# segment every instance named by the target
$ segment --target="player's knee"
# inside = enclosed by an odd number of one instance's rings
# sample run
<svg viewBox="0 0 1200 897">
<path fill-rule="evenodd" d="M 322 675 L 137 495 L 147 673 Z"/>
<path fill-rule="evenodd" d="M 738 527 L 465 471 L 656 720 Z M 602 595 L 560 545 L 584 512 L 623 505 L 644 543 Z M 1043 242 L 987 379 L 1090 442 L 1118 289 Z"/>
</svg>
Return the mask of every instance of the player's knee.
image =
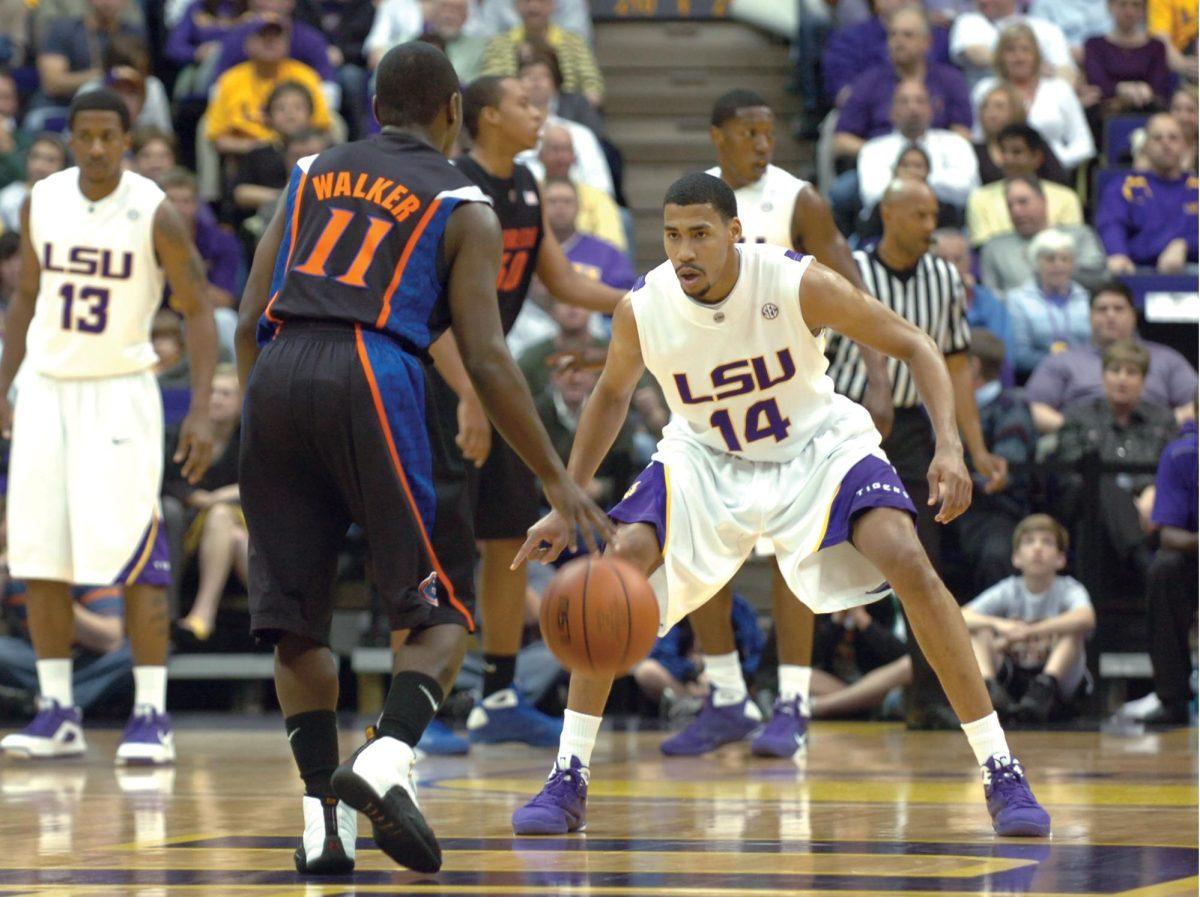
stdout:
<svg viewBox="0 0 1200 897">
<path fill-rule="evenodd" d="M 213 528 L 230 524 L 235 521 L 235 515 L 231 505 L 224 503 L 217 503 L 210 507 L 206 519 L 206 528 Z"/>
<path fill-rule="evenodd" d="M 647 575 L 651 571 L 660 554 L 660 550 L 654 528 L 647 524 L 639 523 L 619 526 L 607 552 L 632 564 Z"/>
</svg>

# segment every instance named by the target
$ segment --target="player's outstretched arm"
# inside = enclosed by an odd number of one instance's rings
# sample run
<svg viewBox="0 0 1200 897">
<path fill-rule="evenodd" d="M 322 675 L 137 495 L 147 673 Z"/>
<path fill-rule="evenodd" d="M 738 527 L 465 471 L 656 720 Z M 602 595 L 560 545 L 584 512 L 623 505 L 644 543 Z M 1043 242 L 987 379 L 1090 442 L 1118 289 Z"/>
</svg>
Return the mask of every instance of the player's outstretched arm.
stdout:
<svg viewBox="0 0 1200 897">
<path fill-rule="evenodd" d="M 536 267 L 537 275 L 552 296 L 558 301 L 611 315 L 624 294 L 621 290 L 610 287 L 598 281 L 592 281 L 580 274 L 570 263 L 545 219 L 544 213 L 544 236 L 539 249 Z"/>
<path fill-rule="evenodd" d="M 155 250 L 171 290 L 171 306 L 185 318 L 185 337 L 191 380 L 189 410 L 182 423 L 174 461 L 182 464 L 181 474 L 193 485 L 199 481 L 211 463 L 213 444 L 210 403 L 217 353 L 217 336 L 212 307 L 208 297 L 206 271 L 186 225 L 171 203 L 165 200 L 156 209 L 153 228 Z"/>
<path fill-rule="evenodd" d="M 1004 457 L 991 453 L 988 449 L 984 437 L 978 409 L 967 352 L 958 352 L 945 357 L 954 393 L 957 422 L 973 464 L 977 471 L 988 479 L 984 487 L 987 494 L 993 494 L 1004 489 L 1008 481 L 1008 462 Z"/>
<path fill-rule="evenodd" d="M 25 357 L 27 332 L 35 310 L 40 281 L 40 264 L 38 256 L 32 245 L 29 226 L 29 213 L 30 201 L 28 197 L 21 208 L 21 229 L 20 242 L 21 264 L 19 282 L 9 305 L 6 317 L 2 356 L 0 356 L 0 430 L 5 438 L 11 438 L 12 408 L 8 395 L 17 372 Z"/>
<path fill-rule="evenodd" d="M 636 324 L 630 300 L 626 296 L 614 312 L 612 336 L 603 370 L 595 388 L 584 406 L 577 428 L 568 465 L 568 471 L 573 481 L 581 487 L 590 482 L 610 449 L 626 419 L 633 394 L 644 371 L 644 366 Z M 552 513 L 534 525 L 513 562 L 514 568 L 531 556 L 548 564 L 555 559 L 565 546 L 565 525 L 561 518 Z"/>
<path fill-rule="evenodd" d="M 839 275 L 818 263 L 813 263 L 801 281 L 799 300 L 806 325 L 814 330 L 827 327 L 907 364 L 931 419 L 937 442 L 935 457 L 929 472 L 931 505 L 942 502 L 936 520 L 945 524 L 960 515 L 970 505 L 971 481 L 962 458 L 962 446 L 956 422 L 954 394 L 943 356 L 930 336 L 851 284 Z"/>
<path fill-rule="evenodd" d="M 285 202 L 281 197 L 274 214 L 258 242 L 239 308 L 239 317 L 235 340 L 235 347 L 239 378 L 242 390 L 246 389 L 252 369 L 259 353 L 257 338 L 257 326 L 268 304 L 271 279 L 284 232 Z"/>
<path fill-rule="evenodd" d="M 858 267 L 843 236 L 837 228 L 828 204 L 815 188 L 810 186 L 802 189 L 797 195 L 793 211 L 792 230 L 793 244 L 814 256 L 817 261 L 842 275 L 855 287 L 865 292 Z M 883 437 L 889 436 L 894 420 L 894 405 L 891 382 L 884 356 L 879 352 L 859 342 L 859 351 L 867 371 L 868 380 L 863 402 Z"/>
<path fill-rule="evenodd" d="M 448 222 L 443 245 L 449 269 L 448 295 L 455 337 L 464 366 L 487 413 L 503 437 L 541 481 L 549 503 L 570 525 L 570 542 L 574 544 L 576 531 L 580 529 L 589 548 L 596 550 L 596 534 L 606 540 L 613 529 L 608 519 L 567 475 L 537 415 L 526 381 L 509 353 L 503 335 L 495 286 L 502 252 L 502 234 L 498 220 L 489 206 L 470 202 L 453 211 Z"/>
</svg>

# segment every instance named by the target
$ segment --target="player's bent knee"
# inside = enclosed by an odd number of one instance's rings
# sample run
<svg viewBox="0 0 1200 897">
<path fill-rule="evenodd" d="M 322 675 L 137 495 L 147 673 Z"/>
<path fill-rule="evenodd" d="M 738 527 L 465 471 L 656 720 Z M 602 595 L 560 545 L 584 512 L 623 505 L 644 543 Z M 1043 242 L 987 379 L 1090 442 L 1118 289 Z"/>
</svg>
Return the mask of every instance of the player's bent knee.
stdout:
<svg viewBox="0 0 1200 897">
<path fill-rule="evenodd" d="M 659 559 L 661 553 L 654 528 L 646 523 L 620 525 L 606 552 L 632 564 L 648 576 Z"/>
</svg>

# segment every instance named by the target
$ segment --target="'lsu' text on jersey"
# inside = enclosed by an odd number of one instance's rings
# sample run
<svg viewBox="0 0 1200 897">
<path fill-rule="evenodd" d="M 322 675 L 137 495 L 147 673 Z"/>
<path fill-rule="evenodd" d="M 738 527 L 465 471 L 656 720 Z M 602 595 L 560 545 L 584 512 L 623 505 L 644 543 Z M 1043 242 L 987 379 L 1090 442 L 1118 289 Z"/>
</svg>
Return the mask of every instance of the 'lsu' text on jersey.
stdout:
<svg viewBox="0 0 1200 897">
<path fill-rule="evenodd" d="M 652 270 L 630 295 L 645 364 L 662 387 L 673 416 L 663 435 L 686 436 L 713 449 L 757 461 L 784 461 L 797 457 L 817 433 L 836 422 L 858 417 L 865 428 L 873 426 L 865 410 L 834 392 L 832 381 L 825 374 L 827 363 L 819 337 L 812 334 L 801 313 L 798 286 L 812 258 L 772 245 L 739 244 L 740 271 L 732 292 L 718 304 L 706 304 L 689 298 L 681 289 L 670 261 Z"/>
<path fill-rule="evenodd" d="M 743 243 L 764 243 L 789 248 L 793 246 L 792 221 L 797 196 L 804 187 L 809 186 L 808 182 L 798 179 L 779 167 L 768 165 L 762 176 L 756 181 L 734 191 L 737 202 L 738 218 L 743 228 Z M 720 167 L 715 167 L 706 172 L 716 177 L 721 177 Z"/>
<path fill-rule="evenodd" d="M 166 195 L 153 181 L 132 172 L 124 172 L 115 191 L 98 201 L 88 200 L 79 189 L 79 168 L 73 167 L 46 177 L 34 185 L 30 194 L 29 235 L 40 266 L 40 287 L 28 333 L 26 365 L 52 378 L 78 379 L 122 376 L 150 369 L 158 362 L 150 338 L 152 320 L 163 299 L 164 277 L 155 255 L 153 232 L 155 213 Z"/>
<path fill-rule="evenodd" d="M 416 351 L 423 351 L 450 322 L 442 276 L 441 242 L 449 216 L 461 201 L 490 201 L 434 147 L 404 134 L 385 132 L 364 141 L 346 144 L 300 160 L 292 171 L 286 193 L 285 233 L 276 262 L 260 340 L 290 319 L 347 322 L 380 331 Z"/>
</svg>

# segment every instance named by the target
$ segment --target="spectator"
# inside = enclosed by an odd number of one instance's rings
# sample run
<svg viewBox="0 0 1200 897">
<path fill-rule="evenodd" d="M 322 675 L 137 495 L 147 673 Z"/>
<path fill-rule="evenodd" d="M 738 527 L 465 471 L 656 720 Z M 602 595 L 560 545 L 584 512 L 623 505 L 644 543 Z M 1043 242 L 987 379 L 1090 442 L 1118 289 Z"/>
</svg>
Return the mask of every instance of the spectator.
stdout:
<svg viewBox="0 0 1200 897">
<path fill-rule="evenodd" d="M 911 682 L 911 664 L 906 645 L 894 632 L 895 610 L 893 601 L 878 601 L 873 604 L 818 617 L 814 634 L 811 710 L 814 718 L 836 718 L 860 715 L 884 702 L 883 717 L 892 716 L 885 700 L 892 691 Z"/>
<path fill-rule="evenodd" d="M 287 49 L 287 32 L 280 22 L 265 20 L 257 24 L 246 40 L 250 60 L 239 64 L 224 74 L 217 83 L 208 113 L 207 135 L 221 153 L 244 154 L 273 140 L 275 135 L 266 119 L 266 103 L 277 87 L 286 82 L 294 82 L 307 91 L 312 101 L 311 125 L 326 131 L 332 123 L 317 73 L 306 65 L 285 56 Z"/>
<path fill-rule="evenodd" d="M 20 235 L 10 230 L 0 234 L 0 311 L 6 312 L 19 283 L 21 268 Z M 2 341 L 2 324 L 0 324 L 0 341 Z"/>
<path fill-rule="evenodd" d="M 563 77 L 563 92 L 581 94 L 595 107 L 602 105 L 604 94 L 604 80 L 591 49 L 582 37 L 550 22 L 556 0 L 516 0 L 516 9 L 522 23 L 491 39 L 485 51 L 482 68 L 485 75 L 512 76 L 518 73 L 517 49 L 522 42 L 530 37 L 542 39 L 552 47 L 558 55 Z"/>
<path fill-rule="evenodd" d="M 322 82 L 333 82 L 336 76 L 335 53 L 331 54 L 328 40 L 322 32 L 306 23 L 293 21 L 295 0 L 248 0 L 249 10 L 244 23 L 227 32 L 221 39 L 220 53 L 212 70 L 210 84 L 215 82 L 223 73 L 250 58 L 248 41 L 257 33 L 264 22 L 274 22 L 284 26 L 286 35 L 284 58 L 302 63 L 315 71 Z"/>
<path fill-rule="evenodd" d="M 904 148 L 910 144 L 915 144 L 924 150 L 930 162 L 928 182 L 939 200 L 960 208 L 965 207 L 969 194 L 979 184 L 976 156 L 967 139 L 949 130 L 930 128 L 932 112 L 928 93 L 921 82 L 904 82 L 896 87 L 892 107 L 893 133 L 869 140 L 860 153 L 857 166 L 861 203 L 866 208 L 872 208 L 878 203 L 891 180 L 894 166 Z"/>
<path fill-rule="evenodd" d="M 1115 275 L 1132 274 L 1138 266 L 1154 266 L 1161 274 L 1177 273 L 1197 261 L 1197 176 L 1182 171 L 1183 135 L 1178 122 L 1169 114 L 1161 113 L 1151 117 L 1146 128 L 1147 137 L 1144 151 L 1150 166 L 1149 170 L 1130 174 L 1109 184 L 1100 201 L 1096 216 L 1096 226 L 1109 256 L 1108 270 Z"/>
<path fill-rule="evenodd" d="M 195 176 L 183 169 L 174 169 L 165 176 L 161 185 L 168 198 L 191 232 L 193 240 L 206 269 L 208 300 L 214 308 L 236 309 L 238 302 L 236 292 L 243 261 L 237 238 L 212 221 L 204 221 L 199 218 L 200 205 Z"/>
<path fill-rule="evenodd" d="M 141 39 L 142 31 L 122 18 L 129 4 L 127 0 L 87 0 L 87 7 L 79 17 L 48 19 L 49 25 L 36 60 L 41 92 L 47 102 L 61 106 L 67 104 L 80 87 L 89 82 L 103 78 L 105 54 L 112 39 L 119 34 Z"/>
<path fill-rule="evenodd" d="M 372 28 L 376 12 L 376 0 L 329 0 L 320 3 L 310 0 L 302 5 L 303 17 L 298 12 L 297 19 L 319 31 L 328 41 L 326 53 L 334 68 L 334 79 L 341 97 L 333 97 L 332 85 L 326 85 L 330 99 L 340 102 L 340 110 L 346 122 L 350 140 L 366 133 L 369 118 L 370 82 L 364 42 Z"/>
<path fill-rule="evenodd" d="M 265 203 L 274 201 L 286 183 L 289 171 L 284 162 L 284 146 L 293 135 L 314 130 L 312 123 L 314 111 L 313 96 L 308 89 L 298 83 L 285 81 L 274 88 L 266 102 L 266 124 L 274 138 L 268 143 L 258 146 L 246 153 L 238 167 L 237 180 L 233 189 L 234 206 L 242 213 L 256 213 Z M 270 193 L 263 193 L 259 185 L 267 189 Z"/>
<path fill-rule="evenodd" d="M 993 237 L 982 246 L 979 258 L 980 276 L 985 285 L 1001 294 L 1027 283 L 1035 275 L 1029 252 L 1031 241 L 1050 227 L 1046 197 L 1042 184 L 1032 177 L 1020 176 L 1005 182 L 1005 196 L 1014 231 Z M 1057 227 L 1058 232 L 1067 234 L 1074 243 L 1075 279 L 1090 291 L 1106 281 L 1106 256 L 1096 233 L 1086 225 Z"/>
<path fill-rule="evenodd" d="M 241 22 L 248 12 L 246 0 L 192 0 L 182 18 L 170 29 L 164 51 L 166 58 L 180 68 L 216 64 L 223 37 Z M 200 83 L 207 83 L 209 79 L 201 76 Z"/>
<path fill-rule="evenodd" d="M 977 189 L 971 194 L 967 206 L 967 223 L 972 245 L 977 247 L 998 235 L 1012 231 L 1013 225 L 1008 209 L 1004 182 L 997 181 Z M 1036 130 L 1025 124 L 1011 124 L 1000 132 L 1001 166 L 1005 179 L 1027 176 L 1037 177 L 1044 163 L 1047 153 L 1041 137 Z M 1039 180 L 1047 205 L 1048 225 L 1056 227 L 1082 224 L 1082 208 L 1077 194 L 1063 185 L 1045 180 Z"/>
<path fill-rule="evenodd" d="M 286 136 L 282 149 L 274 144 L 253 150 L 243 159 L 238 171 L 238 178 L 233 190 L 234 202 L 240 211 L 257 213 L 268 221 L 283 190 L 286 186 L 289 174 L 300 158 L 320 153 L 331 145 L 326 133 L 310 128 L 305 128 Z M 253 232 L 260 235 L 261 228 Z"/>
<path fill-rule="evenodd" d="M 111 693 L 126 690 L 132 679 L 133 660 L 130 647 L 124 636 L 124 605 L 123 592 L 120 587 L 76 585 L 71 588 L 74 625 L 71 649 L 74 704 L 85 712 Z M 30 641 L 27 619 L 24 583 L 8 579 L 6 565 L 4 571 L 3 611 L 9 634 L 0 638 L 0 684 L 28 691 L 31 698 L 38 693 L 37 658 Z"/>
<path fill-rule="evenodd" d="M 1003 154 L 1000 142 L 1000 135 L 1008 125 L 1026 125 L 1026 112 L 1019 94 L 1013 86 L 1006 82 L 998 82 L 990 89 L 984 92 L 979 108 L 977 123 L 982 138 L 974 144 L 979 164 L 981 184 L 987 185 L 1004 178 Z M 1035 173 L 1040 178 L 1066 185 L 1068 177 L 1053 153 L 1042 151 L 1042 164 Z"/>
<path fill-rule="evenodd" d="M 8 72 L 0 70 L 0 189 L 24 177 L 24 157 L 33 138 L 33 134 L 19 127 L 19 98 L 16 83 Z"/>
<path fill-rule="evenodd" d="M 1191 400 L 1197 389 L 1197 373 L 1179 352 L 1163 344 L 1141 340 L 1136 331 L 1137 317 L 1132 293 L 1126 285 L 1112 281 L 1093 292 L 1090 310 L 1091 343 L 1047 357 L 1037 368 L 1027 384 L 1027 392 L 1039 433 L 1056 433 L 1064 423 L 1063 412 L 1069 407 L 1102 399 L 1105 394 L 1102 358 L 1104 351 L 1114 343 L 1133 340 L 1147 350 L 1151 359 L 1141 395 L 1147 403 L 1174 410 L 1180 421 L 1191 413 Z"/>
<path fill-rule="evenodd" d="M 473 34 L 478 34 L 489 39 L 520 25 L 521 18 L 514 0 L 481 0 L 472 16 L 468 30 Z M 588 0 L 556 0 L 550 19 L 552 23 L 583 38 L 588 44 L 592 43 L 593 33 L 591 15 Z"/>
<path fill-rule="evenodd" d="M 952 66 L 926 61 L 931 44 L 931 30 L 926 16 L 918 6 L 905 6 L 896 10 L 887 21 L 888 61 L 868 69 L 855 78 L 839 114 L 835 139 L 835 151 L 839 156 L 854 157 L 867 140 L 892 131 L 891 110 L 894 91 L 901 81 L 913 80 L 924 83 L 932 105 L 931 127 L 942 129 L 951 129 L 966 137 L 970 137 L 971 109 L 965 81 L 959 71 Z"/>
<path fill-rule="evenodd" d="M 44 44 L 56 23 L 86 18 L 91 10 L 89 0 L 40 0 L 35 4 L 26 4 L 31 8 L 32 20 L 32 47 L 37 48 Z M 146 24 L 141 3 L 122 3 L 117 14 L 120 23 L 131 31 L 144 34 L 146 30 Z"/>
<path fill-rule="evenodd" d="M 989 494 L 983 487 L 986 483 L 975 474 L 976 489 L 970 512 L 954 520 L 944 533 L 956 542 L 967 573 L 965 584 L 969 594 L 977 594 L 1008 576 L 1011 571 L 1009 546 L 1018 523 L 1030 512 L 1030 476 L 1026 468 L 1033 462 L 1036 448 L 1036 432 L 1029 407 L 1020 391 L 1004 386 L 1000 378 L 1006 362 L 1006 346 L 994 333 L 972 327 L 970 348 L 968 352 L 973 387 L 985 444 L 993 454 L 1007 459 L 1010 473 L 1008 482 L 1003 490 Z"/>
<path fill-rule="evenodd" d="M 27 64 L 27 56 L 30 44 L 30 6 L 23 0 L 0 0 L 0 67 L 7 69 L 23 67 Z"/>
<path fill-rule="evenodd" d="M 555 301 L 550 305 L 549 316 L 555 326 L 555 333 L 551 336 L 531 344 L 519 356 L 519 366 L 526 379 L 532 395 L 536 398 L 542 395 L 549 386 L 551 371 L 575 358 L 581 358 L 591 350 L 603 351 L 605 343 L 590 333 L 589 324 L 592 314 L 585 309 Z"/>
<path fill-rule="evenodd" d="M 1074 279 L 1075 265 L 1075 244 L 1071 236 L 1055 229 L 1046 229 L 1031 240 L 1027 252 L 1034 273 L 1031 281 L 1009 291 L 1006 298 L 1012 322 L 1012 340 L 1011 345 L 1014 367 L 1020 380 L 1024 380 L 1046 355 L 1061 352 L 1072 346 L 1086 344 L 1090 337 L 1088 291 Z"/>
<path fill-rule="evenodd" d="M 529 37 L 518 46 L 518 71 L 531 94 L 531 98 L 547 115 L 567 119 L 587 127 L 599 138 L 604 134 L 604 123 L 600 113 L 581 94 L 563 93 L 563 77 L 557 53 L 547 42 L 539 38 Z"/>
<path fill-rule="evenodd" d="M 378 5 L 372 26 L 364 43 L 369 68 L 374 71 L 384 54 L 394 46 L 413 40 L 421 35 L 424 23 L 421 3 L 416 0 L 383 0 Z"/>
<path fill-rule="evenodd" d="M 536 56 L 521 63 L 520 78 L 532 104 L 545 115 L 545 127 L 552 125 L 568 130 L 576 158 L 571 174 L 572 181 L 596 188 L 611 196 L 615 193 L 612 173 L 598 137 L 591 129 L 554 113 L 559 95 L 556 88 L 555 61 L 553 56 Z M 526 165 L 539 180 L 543 175 L 536 148 L 518 155 L 516 161 Z"/>
<path fill-rule="evenodd" d="M 624 252 L 628 250 L 626 233 L 617 204 L 610 195 L 585 183 L 574 182 L 580 209 L 576 221 L 577 231 L 606 241 L 616 246 Z M 549 124 L 544 127 L 537 159 L 544 178 L 568 178 L 576 163 L 576 156 L 570 130 L 558 124 Z"/>
<path fill-rule="evenodd" d="M 1074 62 L 1078 64 L 1083 61 L 1085 41 L 1109 32 L 1113 25 L 1111 12 L 1112 2 L 1106 7 L 1101 0 L 1032 0 L 1027 11 L 1030 18 L 1052 23 L 1060 28 L 1070 48 Z"/>
<path fill-rule="evenodd" d="M 1175 433 L 1175 419 L 1169 410 L 1143 401 L 1142 395 L 1150 357 L 1146 348 L 1133 341 L 1119 341 L 1107 346 L 1102 355 L 1105 397 L 1067 407 L 1058 437 L 1056 461 L 1077 466 L 1085 458 L 1116 467 L 1136 465 L 1144 467 L 1156 465 L 1162 452 Z M 1142 593 L 1150 561 L 1146 537 L 1154 499 L 1154 474 L 1122 471 L 1090 475 L 1078 471 L 1064 478 L 1061 485 L 1063 518 L 1080 526 L 1078 566 L 1105 587 L 1101 598 Z"/>
<path fill-rule="evenodd" d="M 55 134 L 43 133 L 36 136 L 30 146 L 25 163 L 25 180 L 11 183 L 0 191 L 0 221 L 7 230 L 20 232 L 20 211 L 33 184 L 47 176 L 66 168 L 68 160 L 67 150 L 62 138 Z"/>
<path fill-rule="evenodd" d="M 1066 564 L 1069 535 L 1065 527 L 1049 515 L 1035 514 L 1021 521 L 1012 537 L 1012 564 L 1020 572 L 989 588 L 963 607 L 963 616 L 972 638 L 977 660 L 998 714 L 1020 722 L 1040 724 L 1078 710 L 1077 700 L 1087 692 L 1085 639 L 1096 627 L 1096 618 L 1087 589 L 1075 579 L 1061 574 Z"/>
<path fill-rule="evenodd" d="M 241 393 L 235 368 L 221 364 L 213 377 L 210 419 L 213 435 L 212 464 L 199 482 L 190 484 L 173 458 L 179 430 L 175 429 L 167 433 L 163 493 L 181 502 L 186 510 L 185 558 L 197 560 L 199 580 L 195 598 L 189 612 L 173 626 L 173 639 L 177 648 L 186 649 L 208 640 L 214 629 L 219 603 L 232 570 L 244 584 L 248 581 L 248 537 L 240 506 L 238 479 L 238 455 L 240 440 Z"/>
<path fill-rule="evenodd" d="M 1198 108 L 1197 89 L 1195 85 L 1185 84 L 1177 89 L 1171 98 L 1169 108 L 1170 113 L 1180 126 L 1184 140 L 1184 149 L 1181 163 L 1184 171 L 1197 172 L 1197 151 L 1198 129 Z"/>
<path fill-rule="evenodd" d="M 542 188 L 542 201 L 547 223 L 569 260 L 578 272 L 592 280 L 597 280 L 617 289 L 629 290 L 637 277 L 627 255 L 614 245 L 595 237 L 578 232 L 576 222 L 579 210 L 579 200 L 574 184 L 566 178 L 546 178 Z"/>
<path fill-rule="evenodd" d="M 864 73 L 889 61 L 890 42 L 886 23 L 894 12 L 904 7 L 913 5 L 910 0 L 872 0 L 872 16 L 862 21 L 837 29 L 829 37 L 821 61 L 825 93 L 830 103 L 839 107 L 845 102 L 855 80 Z M 926 58 L 929 63 L 949 64 L 948 33 L 944 27 L 934 27 L 931 32 L 931 39 Z"/>
<path fill-rule="evenodd" d="M 1162 41 L 1166 47 L 1170 66 L 1175 73 L 1193 83 L 1197 81 L 1197 64 L 1196 45 L 1198 21 L 1196 7 L 1192 0 L 1148 0 L 1147 13 L 1148 32 Z"/>
<path fill-rule="evenodd" d="M 481 35 L 468 33 L 467 26 L 471 11 L 469 0 L 433 0 L 425 26 L 425 33 L 435 35 L 440 41 L 445 53 L 453 65 L 461 83 L 468 84 L 482 73 L 483 55 L 486 49 L 487 39 Z"/>
<path fill-rule="evenodd" d="M 134 131 L 132 137 L 132 157 L 131 167 L 135 172 L 154 181 L 161 186 L 162 178 L 172 169 L 176 167 L 176 148 L 174 136 L 154 128 L 142 128 Z"/>
<path fill-rule="evenodd" d="M 986 93 L 997 83 L 1005 81 L 1013 85 L 1025 106 L 1027 123 L 1038 131 L 1064 168 L 1070 171 L 1095 156 L 1095 144 L 1082 107 L 1070 81 L 1042 74 L 1043 60 L 1033 29 L 1027 23 L 1019 22 L 1005 27 L 997 41 L 995 55 L 996 77 L 982 79 L 972 92 L 972 100 L 977 109 Z M 976 137 L 982 137 L 982 131 L 977 128 Z"/>
<path fill-rule="evenodd" d="M 688 622 L 685 618 L 656 640 L 647 658 L 634 667 L 632 674 L 643 694 L 656 704 L 665 700 L 668 704 L 681 697 L 704 698 L 709 693 L 709 681 L 703 670 L 702 656 Z M 763 636 L 758 626 L 757 615 L 753 607 L 743 596 L 734 593 L 732 607 L 732 631 L 743 675 L 747 681 L 752 681 L 760 663 L 763 650 Z"/>
<path fill-rule="evenodd" d="M 129 110 L 132 127 L 151 127 L 173 134 L 172 112 L 166 89 L 161 81 L 151 74 L 149 52 L 142 38 L 129 35 L 115 35 L 104 53 L 105 76 L 81 86 L 80 92 L 108 87 L 121 97 Z"/>
<path fill-rule="evenodd" d="M 1017 11 L 1017 0 L 976 0 L 977 11 L 965 13 L 956 18 L 950 34 L 950 59 L 962 68 L 970 84 L 976 84 L 991 73 L 994 61 L 994 52 L 1001 32 L 1009 25 L 1022 22 L 1027 23 L 1035 35 L 1041 59 L 1051 72 L 1071 82 L 1075 81 L 1076 69 L 1068 43 L 1062 31 L 1056 24 L 1040 18 L 1020 15 Z"/>
<path fill-rule="evenodd" d="M 931 169 L 929 156 L 923 148 L 916 144 L 910 144 L 901 150 L 893 168 L 893 177 L 928 183 Z M 878 240 L 882 236 L 883 228 L 880 207 L 877 203 L 865 217 L 860 216 L 857 231 L 859 245 L 866 245 Z M 941 228 L 954 228 L 961 227 L 963 222 L 963 210 L 939 199 L 937 205 L 938 209 L 937 226 Z"/>
<path fill-rule="evenodd" d="M 1099 102 L 1102 115 L 1166 107 L 1172 80 L 1165 47 L 1160 41 L 1150 38 L 1145 29 L 1145 0 L 1107 0 L 1114 27 L 1107 34 L 1089 38 L 1084 46 L 1084 71 L 1089 89 L 1084 94 L 1086 106 Z"/>
<path fill-rule="evenodd" d="M 169 308 L 161 308 L 155 315 L 152 324 L 151 341 L 158 360 L 153 371 L 161 389 L 165 392 L 171 390 L 187 390 L 190 384 L 189 371 L 185 354 L 186 350 L 180 316 Z"/>
<path fill-rule="evenodd" d="M 1162 707 L 1145 719 L 1150 724 L 1185 725 L 1189 720 L 1190 680 L 1191 665 L 1188 635 L 1196 608 L 1197 580 L 1197 426 L 1194 419 L 1185 423 L 1179 438 L 1167 446 L 1159 461 L 1151 521 L 1158 531 L 1159 547 L 1148 575 L 1149 633 L 1155 689 Z M 1197 409 L 1193 400 L 1193 419 Z"/>
<path fill-rule="evenodd" d="M 594 390 L 603 361 L 603 352 L 585 352 L 579 364 L 560 366 L 551 371 L 548 386 L 535 401 L 535 406 L 552 444 L 565 463 L 569 457 L 579 419 L 584 405 Z M 630 486 L 638 470 L 633 458 L 632 426 L 628 418 L 622 425 L 611 450 L 583 490 L 598 504 L 609 508 L 616 503 Z"/>
<path fill-rule="evenodd" d="M 931 250 L 934 255 L 948 262 L 956 268 L 964 286 L 968 307 L 967 319 L 972 328 L 983 328 L 1000 339 L 1005 346 L 1011 344 L 1011 322 L 1006 304 L 994 292 L 984 285 L 978 283 L 972 270 L 972 261 L 969 243 L 962 231 L 955 229 L 940 229 L 934 232 L 934 242 Z M 1011 371 L 1007 371 L 1006 382 L 1011 382 Z"/>
</svg>

